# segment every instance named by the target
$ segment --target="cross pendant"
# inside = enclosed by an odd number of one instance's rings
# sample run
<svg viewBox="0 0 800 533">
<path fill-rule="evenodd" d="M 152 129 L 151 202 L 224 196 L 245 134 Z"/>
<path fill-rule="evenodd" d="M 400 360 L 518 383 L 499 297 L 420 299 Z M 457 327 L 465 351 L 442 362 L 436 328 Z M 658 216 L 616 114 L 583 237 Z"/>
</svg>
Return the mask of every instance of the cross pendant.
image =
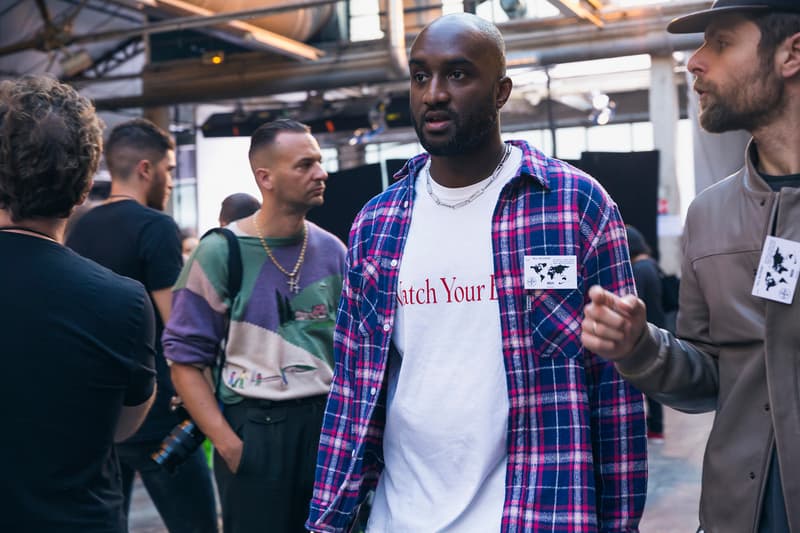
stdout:
<svg viewBox="0 0 800 533">
<path fill-rule="evenodd" d="M 295 294 L 299 293 L 299 285 L 298 281 L 296 277 L 288 277 L 290 278 L 286 281 L 289 287 L 289 291 Z"/>
</svg>

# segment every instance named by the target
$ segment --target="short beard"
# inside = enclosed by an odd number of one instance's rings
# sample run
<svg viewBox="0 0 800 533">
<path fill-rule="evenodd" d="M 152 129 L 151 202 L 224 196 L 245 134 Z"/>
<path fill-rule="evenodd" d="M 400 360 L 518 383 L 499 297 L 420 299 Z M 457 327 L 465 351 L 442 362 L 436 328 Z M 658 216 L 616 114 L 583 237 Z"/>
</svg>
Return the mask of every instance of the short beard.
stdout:
<svg viewBox="0 0 800 533">
<path fill-rule="evenodd" d="M 146 206 L 159 211 L 165 211 L 164 199 L 164 195 L 157 192 L 155 188 L 151 188 L 146 195 L 145 202 Z"/>
<path fill-rule="evenodd" d="M 427 152 L 434 156 L 457 156 L 473 152 L 486 145 L 488 140 L 496 129 L 498 122 L 498 112 L 494 111 L 475 121 L 470 127 L 461 127 L 448 139 L 442 144 L 432 142 L 425 138 L 422 126 L 412 114 L 412 122 L 420 143 Z M 459 116 L 451 112 L 451 119 L 457 127 L 463 124 Z"/>
<path fill-rule="evenodd" d="M 744 103 L 737 106 L 739 102 L 733 101 L 724 102 L 720 101 L 714 102 L 705 109 L 701 110 L 699 118 L 701 126 L 710 133 L 720 133 L 737 130 L 744 130 L 750 132 L 770 123 L 781 111 L 785 93 L 785 86 L 774 72 L 767 68 L 762 68 L 754 76 L 762 82 L 754 84 L 752 78 L 741 85 L 740 99 L 744 99 Z"/>
</svg>

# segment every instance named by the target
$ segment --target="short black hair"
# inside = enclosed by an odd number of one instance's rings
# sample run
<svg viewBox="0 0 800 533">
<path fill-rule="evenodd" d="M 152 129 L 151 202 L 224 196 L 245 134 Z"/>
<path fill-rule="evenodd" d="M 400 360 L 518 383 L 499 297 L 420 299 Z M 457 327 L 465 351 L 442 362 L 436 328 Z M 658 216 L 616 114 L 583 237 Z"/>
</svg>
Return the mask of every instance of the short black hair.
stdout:
<svg viewBox="0 0 800 533">
<path fill-rule="evenodd" d="M 88 194 L 92 178 L 97 169 L 102 150 L 102 122 L 97 116 L 91 102 L 69 86 L 44 76 L 28 76 L 15 80 L 0 82 L 0 208 L 7 210 L 13 222 L 33 218 L 66 218 L 77 204 Z"/>
<path fill-rule="evenodd" d="M 255 152 L 267 146 L 272 145 L 279 134 L 284 132 L 301 133 L 310 133 L 310 127 L 302 123 L 292 119 L 280 119 L 260 125 L 253 133 L 251 137 L 251 142 L 248 155 L 251 160 Z"/>
<path fill-rule="evenodd" d="M 142 159 L 146 159 L 155 164 L 165 157 L 167 150 L 175 150 L 175 143 L 167 133 L 149 120 L 142 118 L 137 118 L 119 124 L 112 129 L 106 144 L 105 155 L 107 166 L 113 179 L 126 179 L 131 175 L 136 165 Z"/>
<path fill-rule="evenodd" d="M 627 224 L 626 229 L 630 258 L 633 258 L 642 254 L 652 255 L 652 251 L 645 238 L 639 230 L 633 226 Z"/>
</svg>

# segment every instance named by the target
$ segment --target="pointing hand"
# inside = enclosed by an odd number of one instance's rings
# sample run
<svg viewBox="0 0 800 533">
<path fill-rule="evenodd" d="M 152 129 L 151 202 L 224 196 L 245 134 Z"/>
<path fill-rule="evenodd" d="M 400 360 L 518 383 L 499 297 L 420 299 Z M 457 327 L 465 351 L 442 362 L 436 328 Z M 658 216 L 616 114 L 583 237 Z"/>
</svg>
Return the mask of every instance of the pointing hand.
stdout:
<svg viewBox="0 0 800 533">
<path fill-rule="evenodd" d="M 584 347 L 606 359 L 614 361 L 624 359 L 628 356 L 646 328 L 646 308 L 644 302 L 632 294 L 621 298 L 599 286 L 592 286 L 589 291 L 590 303 L 585 306 L 581 337 Z"/>
</svg>

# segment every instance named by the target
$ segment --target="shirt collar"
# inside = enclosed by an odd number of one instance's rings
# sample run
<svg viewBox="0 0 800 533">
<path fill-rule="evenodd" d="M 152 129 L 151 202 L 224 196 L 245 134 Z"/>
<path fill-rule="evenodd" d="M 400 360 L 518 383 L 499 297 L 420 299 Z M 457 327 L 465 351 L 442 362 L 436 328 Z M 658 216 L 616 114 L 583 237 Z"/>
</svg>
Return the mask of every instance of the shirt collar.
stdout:
<svg viewBox="0 0 800 533">
<path fill-rule="evenodd" d="M 522 179 L 531 179 L 545 189 L 550 189 L 547 169 L 550 158 L 526 142 L 521 140 L 511 140 L 506 142 L 522 150 L 523 154 L 522 161 L 518 175 Z M 413 187 L 417 176 L 424 167 L 430 157 L 428 153 L 424 152 L 408 160 L 402 168 L 394 174 L 393 178 L 397 181 L 410 176 L 409 187 Z"/>
</svg>

